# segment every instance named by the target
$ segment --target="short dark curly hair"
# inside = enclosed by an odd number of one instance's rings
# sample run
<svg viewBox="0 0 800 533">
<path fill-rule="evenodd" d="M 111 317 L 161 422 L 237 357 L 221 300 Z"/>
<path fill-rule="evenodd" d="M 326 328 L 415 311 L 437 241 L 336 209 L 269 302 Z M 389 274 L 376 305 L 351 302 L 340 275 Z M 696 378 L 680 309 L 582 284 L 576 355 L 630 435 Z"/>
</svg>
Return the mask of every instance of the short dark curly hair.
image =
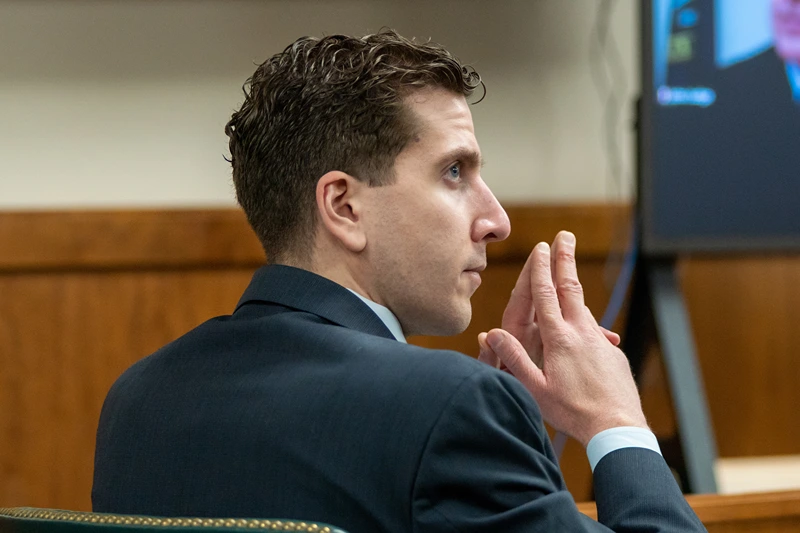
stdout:
<svg viewBox="0 0 800 533">
<path fill-rule="evenodd" d="M 318 179 L 329 171 L 340 170 L 374 186 L 388 185 L 394 181 L 394 160 L 416 133 L 415 119 L 402 101 L 414 90 L 432 87 L 445 89 L 468 97 L 483 83 L 472 67 L 463 65 L 442 46 L 430 42 L 420 43 L 404 38 L 392 30 L 383 30 L 360 38 L 338 35 L 321 38 L 303 37 L 260 65 L 243 86 L 245 100 L 224 128 L 229 140 L 230 160 L 237 199 L 265 249 L 269 263 L 310 261 L 316 225 L 315 190 Z"/>
</svg>

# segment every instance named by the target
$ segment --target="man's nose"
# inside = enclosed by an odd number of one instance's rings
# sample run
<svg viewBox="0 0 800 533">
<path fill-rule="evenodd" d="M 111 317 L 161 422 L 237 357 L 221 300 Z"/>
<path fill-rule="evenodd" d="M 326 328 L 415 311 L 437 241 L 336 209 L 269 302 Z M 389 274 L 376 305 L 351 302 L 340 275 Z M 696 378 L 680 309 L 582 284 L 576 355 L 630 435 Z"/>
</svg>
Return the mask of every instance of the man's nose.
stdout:
<svg viewBox="0 0 800 533">
<path fill-rule="evenodd" d="M 485 183 L 481 182 L 482 187 L 481 194 L 481 207 L 480 214 L 474 222 L 472 239 L 476 242 L 492 242 L 501 241 L 507 238 L 511 234 L 510 222 L 507 214 L 491 191 Z"/>
</svg>

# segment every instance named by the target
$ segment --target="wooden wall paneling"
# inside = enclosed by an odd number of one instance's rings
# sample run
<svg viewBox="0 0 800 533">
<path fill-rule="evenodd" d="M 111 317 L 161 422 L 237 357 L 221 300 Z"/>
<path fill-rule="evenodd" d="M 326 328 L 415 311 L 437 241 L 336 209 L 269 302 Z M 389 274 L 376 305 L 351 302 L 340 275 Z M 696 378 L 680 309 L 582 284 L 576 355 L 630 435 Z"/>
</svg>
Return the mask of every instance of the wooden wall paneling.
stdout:
<svg viewBox="0 0 800 533">
<path fill-rule="evenodd" d="M 684 263 L 682 280 L 706 386 L 720 457 L 792 454 L 800 453 L 800 418 L 797 414 L 800 403 L 800 293 L 800 256 L 773 256 L 693 258 Z"/>
<path fill-rule="evenodd" d="M 233 209 L 188 210 L 177 210 L 26 212 L 0 212 L 0 271 L 59 270 L 125 268 L 135 269 L 152 268 L 174 268 L 195 266 L 204 268 L 228 266 L 258 265 L 264 262 L 264 252 L 241 211 Z"/>
<path fill-rule="evenodd" d="M 31 505 L 88 510 L 94 437 L 99 409 L 108 387 L 125 367 L 209 317 L 229 313 L 264 255 L 241 213 L 235 210 L 202 210 L 36 213 L 0 213 L 0 505 Z M 684 262 L 683 282 L 692 319 L 718 443 L 723 456 L 788 453 L 800 454 L 800 420 L 794 415 L 800 396 L 795 355 L 800 352 L 794 309 L 800 306 L 800 259 L 791 257 L 692 259 Z M 417 337 L 414 343 L 477 355 L 476 333 L 497 326 L 511 289 L 530 249 L 540 240 L 551 240 L 559 229 L 571 229 L 577 234 L 579 270 L 590 307 L 599 317 L 609 296 L 605 258 L 610 249 L 619 249 L 628 212 L 625 206 L 509 206 L 513 232 L 509 240 L 488 247 L 489 267 L 473 301 L 473 323 L 464 334 L 451 338 Z M 648 359 L 641 389 L 646 415 L 657 432 L 668 434 L 675 428 L 659 360 Z M 582 446 L 570 441 L 561 464 L 569 487 L 578 500 L 589 498 L 591 478 Z"/>
<path fill-rule="evenodd" d="M 94 436 L 103 399 L 113 381 L 130 365 L 208 318 L 232 311 L 252 274 L 252 268 L 179 271 L 29 273 L 0 276 L 0 369 L 0 504 L 7 506 L 32 506 L 90 510 L 89 498 L 93 466 Z"/>
<path fill-rule="evenodd" d="M 495 258 L 507 261 L 525 259 L 536 244 L 541 241 L 551 242 L 559 230 L 569 230 L 576 234 L 577 240 L 576 253 L 583 258 L 605 258 L 611 249 L 615 250 L 624 249 L 630 220 L 630 210 L 628 206 L 620 204 L 516 205 L 504 205 L 511 222 L 511 236 L 505 241 L 490 244 L 488 248 L 490 261 Z"/>
<path fill-rule="evenodd" d="M 25 212 L 0 212 L 0 271 L 129 268 L 133 269 L 257 265 L 264 262 L 264 255 L 242 212 L 235 209 L 186 210 Z M 512 226 L 512 236 L 505 241 L 491 244 L 488 249 L 489 262 L 514 262 L 525 259 L 534 245 L 540 241 L 551 242 L 559 230 L 570 229 L 578 236 L 578 253 L 583 257 L 605 257 L 610 249 L 618 244 L 625 231 L 630 209 L 624 205 L 589 205 L 546 206 L 512 205 L 506 207 Z"/>
</svg>

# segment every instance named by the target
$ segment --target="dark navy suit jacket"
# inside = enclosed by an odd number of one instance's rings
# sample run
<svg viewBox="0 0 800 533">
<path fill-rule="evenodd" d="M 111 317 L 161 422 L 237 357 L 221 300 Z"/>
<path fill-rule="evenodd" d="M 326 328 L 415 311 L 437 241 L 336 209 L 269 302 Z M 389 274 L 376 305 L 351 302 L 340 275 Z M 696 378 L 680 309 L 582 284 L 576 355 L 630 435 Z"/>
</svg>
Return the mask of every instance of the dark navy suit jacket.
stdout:
<svg viewBox="0 0 800 533">
<path fill-rule="evenodd" d="M 352 293 L 325 278 L 286 266 L 267 266 L 258 271 L 232 316 L 214 318 L 129 368 L 112 387 L 104 405 L 98 429 L 93 494 L 94 511 L 162 515 L 295 518 L 332 523 L 353 532 L 467 532 L 602 531 L 606 528 L 580 514 L 567 491 L 534 400 L 515 378 L 459 353 L 426 349 L 397 342 L 377 316 Z M 594 474 L 600 520 L 619 531 L 702 531 L 660 455 L 641 448 L 614 451 L 599 462 Z"/>
</svg>

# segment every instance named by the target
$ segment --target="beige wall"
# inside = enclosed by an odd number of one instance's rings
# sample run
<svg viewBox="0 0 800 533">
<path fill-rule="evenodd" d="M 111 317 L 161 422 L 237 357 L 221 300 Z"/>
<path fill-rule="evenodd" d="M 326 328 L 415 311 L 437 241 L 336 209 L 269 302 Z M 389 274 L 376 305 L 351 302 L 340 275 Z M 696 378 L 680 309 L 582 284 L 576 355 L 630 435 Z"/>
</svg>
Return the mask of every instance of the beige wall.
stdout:
<svg viewBox="0 0 800 533">
<path fill-rule="evenodd" d="M 477 68 L 488 84 L 488 98 L 473 109 L 478 136 L 488 162 L 483 175 L 502 201 L 560 201 L 613 199 L 630 196 L 631 138 L 621 130 L 626 175 L 623 187 L 612 187 L 603 150 L 602 105 L 592 85 L 589 67 L 590 32 L 598 2 L 592 0 L 435 0 L 422 1 L 318 0 L 227 1 L 217 0 L 128 0 L 124 1 L 0 0 L 0 209 L 80 207 L 232 205 L 233 201 L 222 126 L 240 99 L 240 85 L 258 63 L 302 34 L 371 32 L 390 25 L 406 36 L 431 37 Z M 617 1 L 611 25 L 621 50 L 630 94 L 636 91 L 636 13 L 634 0 Z"/>
</svg>

